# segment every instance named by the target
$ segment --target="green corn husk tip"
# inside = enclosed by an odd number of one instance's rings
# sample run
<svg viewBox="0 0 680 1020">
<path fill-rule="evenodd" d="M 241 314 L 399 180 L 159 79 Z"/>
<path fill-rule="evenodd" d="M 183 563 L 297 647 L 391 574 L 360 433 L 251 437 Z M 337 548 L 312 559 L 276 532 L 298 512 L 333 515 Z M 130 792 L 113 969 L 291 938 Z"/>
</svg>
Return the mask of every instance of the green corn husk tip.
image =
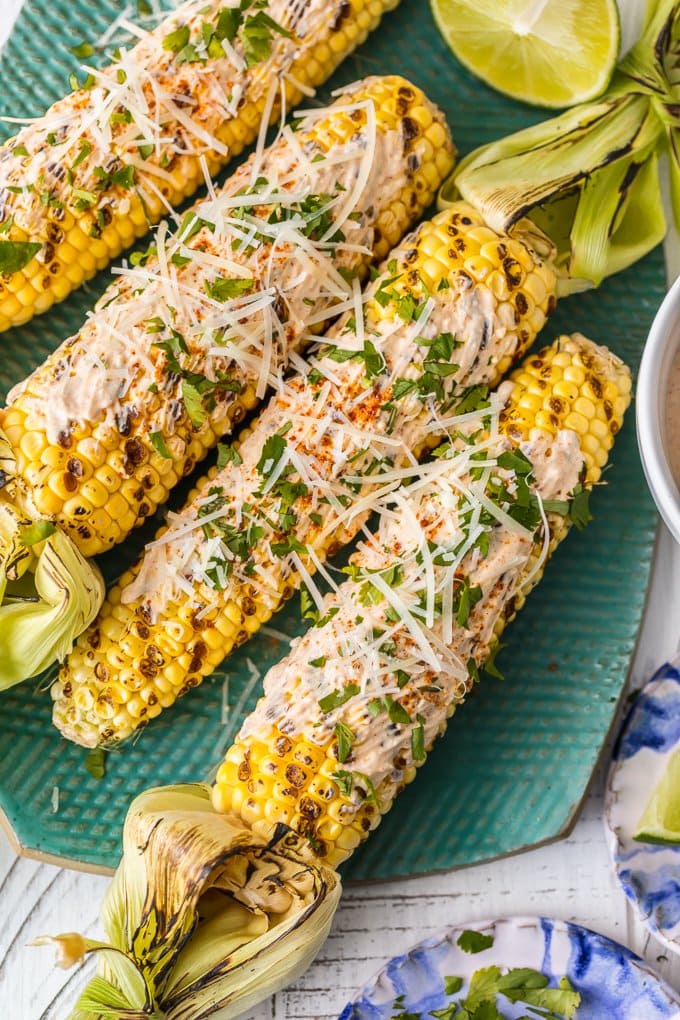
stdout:
<svg viewBox="0 0 680 1020">
<path fill-rule="evenodd" d="M 140 795 L 131 805 L 125 822 L 123 858 L 105 898 L 102 914 L 108 942 L 88 940 L 74 933 L 37 939 L 35 945 L 55 944 L 60 966 L 72 966 L 90 953 L 98 954 L 99 969 L 77 1001 L 70 1020 L 204 1020 L 230 1020 L 297 978 L 310 964 L 326 938 L 341 895 L 340 876 L 311 856 L 305 841 L 281 824 L 266 836 L 251 832 L 240 819 L 214 812 L 208 785 L 195 784 L 155 788 Z"/>
<path fill-rule="evenodd" d="M 43 671 L 56 660 L 63 661 L 78 636 L 94 619 L 104 599 L 104 582 L 97 567 L 85 560 L 68 536 L 48 520 L 30 520 L 8 500 L 0 496 L 0 691 L 7 689 Z M 2 463 L 3 436 L 0 432 L 0 463 Z"/>
<path fill-rule="evenodd" d="M 680 226 L 680 1 L 664 0 L 652 9 L 641 39 L 620 63 L 610 85 L 600 99 L 575 107 L 563 114 L 471 152 L 440 190 L 439 204 L 442 209 L 462 197 L 478 209 L 490 227 L 500 232 L 510 232 L 521 220 L 529 219 L 549 237 L 556 249 L 555 265 L 559 272 L 558 293 L 565 294 L 599 285 L 602 279 L 631 265 L 661 242 L 666 232 L 660 176 L 660 156 L 668 152 L 673 216 Z"/>
</svg>

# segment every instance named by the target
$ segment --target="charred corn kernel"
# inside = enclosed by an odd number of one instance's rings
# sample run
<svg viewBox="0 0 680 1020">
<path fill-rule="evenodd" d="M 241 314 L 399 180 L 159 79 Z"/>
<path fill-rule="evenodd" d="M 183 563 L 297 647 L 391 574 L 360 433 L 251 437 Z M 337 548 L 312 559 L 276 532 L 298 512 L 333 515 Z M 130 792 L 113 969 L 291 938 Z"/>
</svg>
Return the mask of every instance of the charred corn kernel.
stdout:
<svg viewBox="0 0 680 1020">
<path fill-rule="evenodd" d="M 171 488 L 263 397 L 268 382 L 309 329 L 316 330 L 334 302 L 352 294 L 352 286 L 339 275 L 365 271 L 369 258 L 358 246 L 369 246 L 380 259 L 427 207 L 453 163 L 453 145 L 442 117 L 422 92 L 400 77 L 369 78 L 346 89 L 324 115 L 304 120 L 295 136 L 281 137 L 259 160 L 257 154 L 234 175 L 214 201 L 194 208 L 173 240 L 162 224 L 156 242 L 157 252 L 106 290 L 96 313 L 25 382 L 14 389 L 0 419 L 15 458 L 6 490 L 28 516 L 39 514 L 56 520 L 86 555 L 96 555 L 122 540 L 164 502 Z M 219 229 L 208 217 L 230 216 L 236 196 L 250 186 L 260 203 L 245 211 L 264 226 L 246 245 L 240 223 Z M 299 218 L 322 210 L 321 227 L 315 220 L 292 236 L 283 208 L 290 189 L 305 193 L 312 212 L 294 194 L 289 206 Z M 320 244 L 334 218 L 350 246 Z M 330 197 L 356 199 L 323 213 Z M 330 149 L 346 152 L 344 161 L 325 162 Z M 372 5 L 353 0 L 352 13 Z M 225 277 L 214 268 L 223 261 L 229 268 Z M 357 176 L 366 182 L 360 194 L 355 193 Z M 187 237 L 194 215 L 199 230 Z M 53 469 L 35 473 L 36 463 Z M 272 201 L 262 203 L 267 187 Z M 241 353 L 231 358 L 231 344 Z M 373 0 L 372 10 L 385 5 Z"/>
<path fill-rule="evenodd" d="M 479 254 L 479 241 L 467 237 L 480 231 L 485 245 L 493 235 L 498 266 L 507 258 L 503 238 L 488 230 L 471 207 L 460 203 L 423 225 L 394 250 L 384 271 L 369 288 L 365 305 L 365 335 L 374 338 L 376 354 L 368 377 L 365 359 L 337 357 L 331 348 L 317 359 L 319 379 L 293 377 L 249 429 L 237 448 L 241 464 L 232 463 L 203 480 L 185 508 L 105 602 L 99 622 L 80 638 L 53 688 L 55 725 L 71 740 L 92 740 L 93 721 L 83 716 L 83 727 L 74 724 L 64 686 L 71 692 L 89 679 L 98 660 L 107 656 L 108 642 L 103 639 L 103 623 L 115 612 L 128 632 L 140 621 L 148 625 L 149 640 L 160 645 L 169 626 L 178 645 L 158 672 L 171 682 L 178 698 L 215 669 L 216 661 L 247 640 L 301 586 L 302 576 L 353 538 L 369 515 L 369 506 L 344 517 L 326 494 L 330 485 L 343 485 L 343 476 L 365 473 L 365 481 L 343 490 L 344 505 L 369 504 L 376 451 L 380 451 L 385 465 L 404 466 L 410 457 L 409 449 L 396 447 L 391 437 L 408 434 L 410 450 L 420 455 L 438 441 L 441 417 L 454 412 L 458 401 L 473 384 L 495 385 L 536 336 L 523 314 L 526 280 L 538 274 L 544 282 L 543 323 L 554 303 L 555 273 L 527 248 L 527 269 L 517 270 L 518 260 L 507 270 L 512 329 L 502 314 L 504 306 L 481 284 L 473 291 L 457 241 Z M 285 472 L 285 488 L 261 492 L 263 480 L 274 467 L 266 445 L 276 433 L 301 474 Z M 427 337 L 444 336 L 431 358 L 412 320 L 423 302 L 429 310 Z M 356 338 L 348 317 L 331 330 L 332 343 L 341 348 Z M 109 725 L 99 740 L 126 739 L 139 723 L 131 717 L 114 735 Z M 388 400 L 393 377 L 400 376 L 406 393 Z M 343 469 L 337 471 L 334 449 L 342 449 Z M 208 522 L 216 515 L 221 523 L 213 533 Z M 218 552 L 219 542 L 226 542 L 230 553 Z M 354 432 L 346 430 L 349 413 Z M 541 398 L 530 395 L 538 410 Z"/>
<path fill-rule="evenodd" d="M 116 63 L 95 74 L 97 88 L 76 90 L 0 148 L 0 185 L 3 229 L 0 286 L 0 331 L 24 322 L 66 296 L 140 236 L 169 209 L 187 199 L 204 180 L 204 169 L 214 174 L 255 139 L 268 104 L 270 90 L 275 89 L 271 118 L 278 116 L 282 91 L 289 109 L 300 100 L 305 88 L 321 85 L 348 54 L 360 44 L 398 0 L 329 0 L 320 16 L 317 7 L 303 8 L 294 0 L 268 0 L 264 10 L 287 31 L 273 34 L 270 54 L 260 62 L 246 68 L 240 34 L 233 41 L 239 65 L 222 52 L 205 54 L 199 62 L 186 62 L 163 42 L 180 24 L 188 27 L 190 38 L 202 46 L 202 31 L 218 19 L 222 0 L 211 0 L 199 9 L 192 3 L 173 13 Z M 191 96 L 191 103 L 180 112 L 177 95 Z M 144 127 L 132 132 L 129 124 L 142 116 Z M 425 127 L 421 110 L 416 107 L 414 124 Z M 224 99 L 238 92 L 239 102 Z"/>
<path fill-rule="evenodd" d="M 451 636 L 443 642 L 443 610 L 430 626 L 422 622 L 420 644 L 413 639 L 412 627 L 387 614 L 398 605 L 397 599 L 367 602 L 362 597 L 362 577 L 347 582 L 325 604 L 335 606 L 337 615 L 296 642 L 285 660 L 270 671 L 265 682 L 265 694 L 218 767 L 212 799 L 216 811 L 234 813 L 257 832 L 265 835 L 281 809 L 295 830 L 309 839 L 311 852 L 335 867 L 347 858 L 378 824 L 400 790 L 414 779 L 419 765 L 474 682 L 460 663 L 482 662 L 541 577 L 548 557 L 569 530 L 569 516 L 549 511 L 547 557 L 540 514 L 522 539 L 502 520 L 488 528 L 488 552 L 463 559 L 456 570 L 466 572 L 467 590 L 478 590 L 478 601 L 463 623 L 451 621 Z M 616 400 L 626 407 L 630 399 L 630 373 L 618 359 L 577 334 L 560 340 L 533 357 L 503 386 L 504 408 L 499 414 L 500 440 L 496 455 L 485 445 L 486 456 L 498 456 L 507 449 L 504 436 L 532 463 L 534 492 L 549 499 L 555 485 L 571 485 L 581 477 L 586 488 L 598 481 L 601 468 L 591 465 L 582 477 L 581 464 L 590 464 L 597 450 L 605 461 L 613 436 L 621 425 L 621 417 L 612 417 L 608 434 L 572 433 L 567 426 L 581 390 L 570 400 L 555 396 L 554 386 L 570 365 L 580 363 L 595 395 L 587 419 L 595 423 L 597 407 Z M 460 536 L 456 505 L 445 499 L 438 504 L 445 476 L 439 466 L 433 480 L 403 491 L 372 541 L 353 556 L 353 565 L 371 570 L 370 577 L 401 564 L 399 597 L 405 600 L 424 567 L 414 566 L 409 541 L 419 549 L 423 532 L 429 542 L 436 533 L 439 548 L 455 548 Z M 359 653 L 365 639 L 354 614 L 371 614 L 365 625 L 369 632 L 390 627 L 391 644 L 383 660 Z M 524 399 L 538 380 L 547 406 L 558 401 L 552 420 L 539 429 Z M 559 481 L 543 477 L 564 448 L 572 451 L 574 460 L 562 465 Z M 431 641 L 430 648 L 449 648 L 437 667 L 415 650 Z M 494 556 L 503 555 L 507 544 L 518 565 L 494 567 Z M 398 696 L 394 660 L 410 664 L 400 675 Z M 452 477 L 459 493 L 460 468 L 453 462 Z M 409 540 L 409 529 L 414 518 L 422 530 Z M 378 700 L 385 689 L 390 691 L 387 707 Z M 400 714 L 390 714 L 388 706 L 398 702 Z M 351 654 L 353 666 L 342 668 Z M 506 570 L 517 573 L 507 580 Z M 340 750 L 341 732 L 346 746 Z"/>
</svg>

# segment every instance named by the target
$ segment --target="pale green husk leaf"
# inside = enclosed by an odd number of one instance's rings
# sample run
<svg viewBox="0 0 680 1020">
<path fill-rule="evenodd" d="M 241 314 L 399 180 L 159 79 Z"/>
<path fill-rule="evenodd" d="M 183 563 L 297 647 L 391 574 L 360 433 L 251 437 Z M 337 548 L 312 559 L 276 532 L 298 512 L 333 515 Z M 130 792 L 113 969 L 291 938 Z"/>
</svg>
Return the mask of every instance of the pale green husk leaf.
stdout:
<svg viewBox="0 0 680 1020">
<path fill-rule="evenodd" d="M 678 131 L 680 127 L 680 2 L 666 0 L 655 7 L 641 39 L 621 63 L 607 92 L 597 101 L 578 106 L 561 115 L 473 151 L 439 192 L 441 208 L 461 197 L 473 204 L 492 228 L 500 232 L 512 231 L 520 221 L 530 218 L 555 244 L 555 266 L 562 272 L 557 292 L 566 293 L 598 285 L 604 277 L 633 264 L 662 240 L 666 231 L 659 174 L 659 156 L 668 149 L 671 156 L 671 190 L 675 220 L 680 226 L 680 180 Z"/>
<path fill-rule="evenodd" d="M 71 649 L 76 638 L 94 619 L 104 599 L 104 583 L 97 567 L 84 559 L 69 537 L 46 521 L 32 521 L 23 517 L 11 503 L 0 499 L 0 690 L 6 689 L 43 671 L 56 660 L 62 661 Z"/>
<path fill-rule="evenodd" d="M 252 833 L 239 819 L 214 812 L 208 786 L 198 784 L 157 788 L 144 793 L 132 803 L 125 823 L 123 858 L 105 898 L 102 915 L 108 943 L 87 949 L 101 954 L 97 978 L 86 987 L 70 1020 L 101 1020 L 113 1016 L 134 1020 L 201 1020 L 207 1016 L 231 1020 L 293 980 L 307 968 L 327 936 L 342 891 L 338 874 L 314 859 L 299 837 L 280 825 L 267 836 Z"/>
</svg>

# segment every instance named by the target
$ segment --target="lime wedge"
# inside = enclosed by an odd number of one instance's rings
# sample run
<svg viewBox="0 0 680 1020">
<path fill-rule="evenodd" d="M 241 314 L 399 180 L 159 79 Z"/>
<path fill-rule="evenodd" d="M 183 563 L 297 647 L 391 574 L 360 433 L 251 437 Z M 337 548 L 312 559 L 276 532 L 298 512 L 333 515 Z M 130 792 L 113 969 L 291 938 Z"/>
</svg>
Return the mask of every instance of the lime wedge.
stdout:
<svg viewBox="0 0 680 1020">
<path fill-rule="evenodd" d="M 434 18 L 445 39 L 460 62 L 489 85 L 510 96 L 536 105 L 554 108 L 569 106 L 594 98 L 606 88 L 616 65 L 620 42 L 620 24 L 615 0 L 459 0 L 431 0 Z"/>
<path fill-rule="evenodd" d="M 640 819 L 634 837 L 637 841 L 665 844 L 680 844 L 680 747 L 673 754 Z"/>
</svg>

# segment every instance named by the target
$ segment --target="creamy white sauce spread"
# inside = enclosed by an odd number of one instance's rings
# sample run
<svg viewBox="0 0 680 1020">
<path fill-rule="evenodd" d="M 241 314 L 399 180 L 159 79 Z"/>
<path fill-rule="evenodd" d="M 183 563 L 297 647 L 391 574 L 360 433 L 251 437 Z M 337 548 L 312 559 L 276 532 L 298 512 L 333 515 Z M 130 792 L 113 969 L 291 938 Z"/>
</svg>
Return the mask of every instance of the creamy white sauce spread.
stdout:
<svg viewBox="0 0 680 1020">
<path fill-rule="evenodd" d="M 414 457 L 432 432 L 449 426 L 439 418 L 443 407 L 468 387 L 496 381 L 498 359 L 516 352 L 519 342 L 515 324 L 500 319 L 485 287 L 472 286 L 466 274 L 452 273 L 448 289 L 435 291 L 428 299 L 419 319 L 405 321 L 396 315 L 384 316 L 375 296 L 391 273 L 389 268 L 369 289 L 363 328 L 383 362 L 370 381 L 362 359 L 339 361 L 331 354 L 312 360 L 323 381 L 310 385 L 303 377 L 292 377 L 270 403 L 239 450 L 242 465 L 228 464 L 177 517 L 172 517 L 168 532 L 147 549 L 134 580 L 122 589 L 123 603 L 142 602 L 152 619 L 157 619 L 171 600 L 181 596 L 206 605 L 238 596 L 245 582 L 274 610 L 280 603 L 280 590 L 287 579 L 296 585 L 317 567 L 312 554 L 300 549 L 283 556 L 277 547 L 285 538 L 275 526 L 281 501 L 275 487 L 268 498 L 262 471 L 257 470 L 266 438 L 285 428 L 285 449 L 277 468 L 289 467 L 308 489 L 295 503 L 295 541 L 323 551 L 331 534 L 344 544 L 356 535 L 374 508 L 373 492 L 384 483 L 383 470 L 415 464 Z M 456 338 L 450 360 L 458 367 L 440 378 L 445 401 L 433 396 L 408 395 L 396 400 L 389 399 L 394 380 L 420 380 L 432 355 L 426 343 L 448 333 Z M 260 530 L 246 561 L 241 562 L 216 534 L 206 540 L 204 511 L 210 507 L 210 490 L 221 490 L 217 517 L 234 527 L 243 527 L 240 509 L 245 502 L 259 509 L 249 522 Z M 357 351 L 357 327 L 346 318 L 329 333 L 338 350 Z M 405 268 L 419 232 L 405 240 L 392 261 Z M 316 524 L 310 514 L 321 514 L 321 524 Z"/>
<path fill-rule="evenodd" d="M 583 455 L 581 451 L 578 434 L 572 430 L 560 429 L 554 438 L 542 430 L 537 428 L 531 430 L 529 439 L 520 443 L 520 449 L 534 465 L 534 475 L 537 489 L 545 500 L 566 500 L 573 492 L 578 483 L 583 464 Z"/>
<path fill-rule="evenodd" d="M 224 122 L 237 118 L 244 103 L 257 102 L 268 93 L 272 82 L 284 81 L 298 63 L 301 67 L 319 39 L 329 35 L 329 5 L 338 11 L 342 4 L 319 0 L 295 3 L 290 0 L 269 0 L 264 11 L 289 34 L 272 33 L 270 55 L 248 67 L 242 36 L 224 46 L 222 55 L 208 54 L 201 26 L 216 23 L 220 10 L 233 5 L 222 0 L 196 0 L 183 5 L 129 50 L 123 50 L 115 63 L 98 71 L 85 63 L 85 70 L 94 76 L 94 87 L 77 90 L 55 103 L 45 116 L 26 126 L 0 152 L 0 192 L 6 217 L 14 216 L 14 226 L 34 241 L 46 241 L 40 259 L 49 263 L 61 240 L 31 192 L 36 189 L 50 196 L 50 202 L 86 203 L 88 210 L 115 210 L 130 201 L 124 188 L 116 186 L 102 191 L 100 169 L 135 167 L 135 182 L 148 208 L 157 215 L 168 204 L 159 191 L 182 162 L 206 154 L 213 172 L 228 159 L 229 149 L 219 138 Z M 188 29 L 197 60 L 186 60 L 163 43 L 169 35 L 184 26 Z M 83 194 L 97 196 L 93 202 Z"/>
<path fill-rule="evenodd" d="M 204 227 L 185 242 L 161 226 L 156 239 L 158 255 L 127 271 L 108 289 L 78 335 L 63 344 L 44 366 L 10 392 L 8 402 L 22 398 L 37 422 L 43 421 L 51 443 L 74 424 L 87 422 L 113 428 L 126 408 L 152 430 L 171 438 L 181 405 L 182 380 L 168 371 L 164 350 L 156 345 L 179 333 L 188 349 L 181 368 L 216 381 L 226 371 L 231 379 L 254 384 L 261 396 L 266 385 L 278 381 L 284 364 L 310 322 L 318 324 L 334 303 L 351 301 L 352 287 L 337 270 L 354 270 L 369 259 L 377 217 L 403 192 L 407 175 L 400 130 L 372 130 L 365 117 L 352 140 L 331 150 L 331 158 L 313 159 L 323 153 L 314 141 L 305 142 L 305 128 L 322 127 L 317 118 L 305 124 L 292 141 L 284 136 L 258 160 L 257 179 L 268 181 L 246 220 L 233 218 L 240 207 L 237 193 L 252 182 L 253 159 L 241 167 L 217 196 L 196 206 L 196 215 L 215 225 L 215 230 Z M 336 218 L 346 197 L 360 182 L 352 215 L 341 223 L 344 243 L 316 243 L 300 231 L 305 221 L 296 211 L 310 197 L 322 196 Z M 212 299 L 205 287 L 219 277 L 254 281 L 247 293 L 223 300 Z M 252 238 L 275 204 L 291 211 L 290 227 Z M 211 425 L 219 430 L 227 423 L 234 391 L 223 391 L 210 414 Z M 354 86 L 327 113 L 329 127 L 338 104 L 351 111 Z M 161 327 L 149 332 L 149 321 L 156 319 Z"/>
<path fill-rule="evenodd" d="M 676 355 L 671 365 L 668 377 L 667 384 L 665 414 L 665 447 L 676 484 L 680 488 L 680 355 Z"/>
<path fill-rule="evenodd" d="M 482 492 L 491 476 L 500 475 L 512 484 L 512 474 L 491 466 L 486 476 L 476 482 L 454 456 L 454 461 L 430 468 L 431 473 L 394 500 L 393 513 L 382 514 L 378 533 L 353 556 L 352 564 L 362 572 L 360 577 L 346 582 L 323 603 L 325 614 L 336 607 L 336 616 L 292 642 L 290 654 L 266 674 L 263 697 L 243 725 L 239 740 L 269 739 L 273 730 L 324 746 L 332 740 L 338 722 L 350 728 L 353 735 L 350 753 L 338 767 L 369 778 L 385 805 L 391 801 L 413 759 L 413 730 L 422 729 L 422 746 L 427 749 L 445 725 L 451 706 L 461 701 L 474 683 L 469 660 L 481 665 L 490 652 L 496 625 L 523 583 L 541 537 L 542 525 L 534 533 L 496 521 L 488 530 L 488 551 L 471 550 L 449 567 L 441 562 L 442 552 L 456 549 L 467 533 L 461 514 L 475 504 L 475 491 Z M 464 578 L 478 598 L 465 619 L 455 602 L 457 587 Z M 410 719 L 392 720 L 389 711 L 371 709 L 381 697 L 397 701 Z M 382 572 L 388 579 L 383 598 L 366 598 L 365 584 Z M 355 693 L 337 707 L 323 708 L 324 700 L 354 684 Z M 435 595 L 440 607 L 429 622 L 422 613 L 428 591 Z M 508 448 L 505 440 L 497 437 L 488 448 L 489 462 Z M 541 474 L 544 451 L 538 449 L 532 462 L 536 474 Z M 429 546 L 435 561 L 429 564 L 421 551 Z M 400 572 L 396 586 L 391 573 L 397 564 Z M 354 794 L 355 807 L 364 798 Z M 461 491 L 472 492 L 468 503 Z"/>
</svg>

